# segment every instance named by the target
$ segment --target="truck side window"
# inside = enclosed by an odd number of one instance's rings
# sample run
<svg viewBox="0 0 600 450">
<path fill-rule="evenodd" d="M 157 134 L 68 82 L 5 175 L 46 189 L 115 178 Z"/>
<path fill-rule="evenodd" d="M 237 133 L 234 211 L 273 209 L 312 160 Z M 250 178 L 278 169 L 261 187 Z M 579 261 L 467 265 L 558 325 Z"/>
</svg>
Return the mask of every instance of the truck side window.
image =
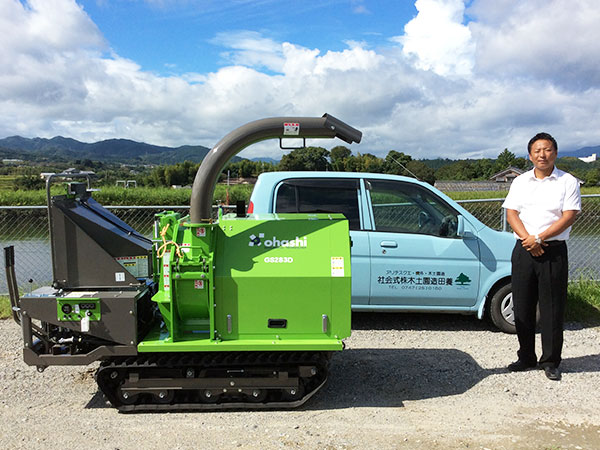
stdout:
<svg viewBox="0 0 600 450">
<path fill-rule="evenodd" d="M 358 194 L 359 185 L 358 180 L 352 179 L 295 179 L 291 180 L 285 180 L 277 187 L 274 212 L 279 213 L 342 213 L 349 220 L 349 229 L 354 230 L 360 229 Z"/>
<path fill-rule="evenodd" d="M 418 185 L 396 181 L 378 180 L 369 180 L 367 184 L 370 194 L 373 210 L 375 229 L 379 231 L 418 234 L 425 234 L 443 237 L 456 237 L 458 220 L 456 211 L 449 206 L 440 198 L 433 193 Z"/>
</svg>

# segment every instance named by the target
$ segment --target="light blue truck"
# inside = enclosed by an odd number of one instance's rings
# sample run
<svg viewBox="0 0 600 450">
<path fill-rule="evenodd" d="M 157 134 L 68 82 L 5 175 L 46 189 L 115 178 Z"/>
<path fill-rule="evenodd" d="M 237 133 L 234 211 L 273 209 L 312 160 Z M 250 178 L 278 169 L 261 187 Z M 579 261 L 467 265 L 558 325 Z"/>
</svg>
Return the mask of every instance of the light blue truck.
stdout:
<svg viewBox="0 0 600 450">
<path fill-rule="evenodd" d="M 515 241 L 512 234 L 491 229 L 450 198 L 429 184 L 407 177 L 384 174 L 332 172 L 298 172 L 266 172 L 259 176 L 251 197 L 248 212 L 256 214 L 302 212 L 307 213 L 342 212 L 349 221 L 351 242 L 352 306 L 353 311 L 410 312 L 424 312 L 474 314 L 481 319 L 486 313 L 498 328 L 507 333 L 515 333 L 510 273 L 511 269 L 510 257 Z"/>
</svg>

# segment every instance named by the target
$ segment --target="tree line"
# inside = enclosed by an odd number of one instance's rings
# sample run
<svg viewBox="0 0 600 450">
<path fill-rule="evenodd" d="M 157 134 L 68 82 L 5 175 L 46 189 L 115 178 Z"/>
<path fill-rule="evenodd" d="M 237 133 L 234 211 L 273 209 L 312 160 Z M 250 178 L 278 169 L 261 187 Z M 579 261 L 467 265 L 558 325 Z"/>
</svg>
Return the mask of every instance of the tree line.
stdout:
<svg viewBox="0 0 600 450">
<path fill-rule="evenodd" d="M 336 171 L 385 173 L 413 177 L 432 184 L 437 180 L 475 181 L 488 180 L 495 174 L 511 166 L 524 170 L 529 170 L 533 166 L 527 159 L 516 156 L 506 148 L 498 154 L 496 159 L 487 158 L 458 160 L 443 159 L 415 160 L 410 155 L 391 149 L 384 158 L 368 153 L 352 154 L 351 150 L 344 146 L 336 146 L 330 150 L 320 147 L 299 148 L 285 154 L 278 163 L 263 162 L 244 159 L 227 164 L 221 174 L 220 182 L 225 182 L 229 179 L 257 177 L 260 173 L 274 171 Z M 117 179 L 135 179 L 139 186 L 169 187 L 175 185 L 187 186 L 193 183 L 199 164 L 188 161 L 171 165 L 164 165 L 153 167 L 136 167 L 102 163 L 88 160 L 76 160 L 74 166 L 79 169 L 96 171 L 99 185 L 114 185 Z M 558 167 L 571 173 L 585 182 L 588 187 L 600 184 L 600 161 L 585 163 L 574 157 L 564 157 L 557 160 Z M 63 168 L 35 167 L 17 168 L 0 167 L 0 172 L 11 172 L 19 175 L 14 183 L 16 189 L 37 189 L 43 187 L 43 181 L 39 177 L 39 171 L 59 171 Z"/>
<path fill-rule="evenodd" d="M 384 158 L 368 153 L 360 153 L 353 155 L 350 149 L 344 146 L 336 146 L 330 150 L 320 147 L 298 148 L 284 155 L 278 164 L 247 160 L 228 163 L 221 174 L 221 181 L 226 181 L 227 177 L 234 178 L 253 178 L 264 172 L 275 171 L 337 171 L 382 173 L 409 176 L 433 184 L 437 180 L 487 180 L 494 174 L 511 166 L 526 169 L 529 163 L 526 159 L 517 157 L 506 149 L 499 154 L 497 159 L 461 160 L 415 160 L 410 155 L 391 149 Z M 155 186 L 188 185 L 192 184 L 199 165 L 187 162 L 169 166 L 156 167 L 149 176 L 147 184 Z"/>
</svg>

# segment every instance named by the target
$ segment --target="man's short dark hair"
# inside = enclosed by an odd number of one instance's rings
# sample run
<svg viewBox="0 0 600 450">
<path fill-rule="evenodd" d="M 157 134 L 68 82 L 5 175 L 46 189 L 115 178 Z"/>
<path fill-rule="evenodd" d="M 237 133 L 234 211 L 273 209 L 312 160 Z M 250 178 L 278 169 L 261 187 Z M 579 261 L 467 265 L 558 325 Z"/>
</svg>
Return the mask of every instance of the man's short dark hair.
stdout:
<svg viewBox="0 0 600 450">
<path fill-rule="evenodd" d="M 555 151 L 558 151 L 558 146 L 556 141 L 549 133 L 541 132 L 537 134 L 532 138 L 531 139 L 528 144 L 528 153 L 531 153 L 531 148 L 534 143 L 539 140 L 547 140 L 551 142 L 553 146 Z"/>
</svg>

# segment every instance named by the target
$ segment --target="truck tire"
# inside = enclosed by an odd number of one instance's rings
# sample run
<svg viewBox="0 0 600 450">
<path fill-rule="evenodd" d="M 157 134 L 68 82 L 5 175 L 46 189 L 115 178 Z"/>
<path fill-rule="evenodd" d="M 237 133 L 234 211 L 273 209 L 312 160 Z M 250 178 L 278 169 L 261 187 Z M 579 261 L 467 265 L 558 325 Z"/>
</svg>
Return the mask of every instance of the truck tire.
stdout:
<svg viewBox="0 0 600 450">
<path fill-rule="evenodd" d="M 513 309 L 512 292 L 512 286 L 510 282 L 496 291 L 490 300 L 489 309 L 489 313 L 493 324 L 502 331 L 506 333 L 515 334 L 516 332 Z M 540 314 L 538 304 L 536 311 L 536 328 L 539 326 Z"/>
<path fill-rule="evenodd" d="M 490 301 L 489 308 L 490 317 L 493 324 L 503 332 L 512 334 L 516 333 L 514 318 L 512 296 L 512 286 L 510 282 L 496 291 L 493 295 Z"/>
</svg>

